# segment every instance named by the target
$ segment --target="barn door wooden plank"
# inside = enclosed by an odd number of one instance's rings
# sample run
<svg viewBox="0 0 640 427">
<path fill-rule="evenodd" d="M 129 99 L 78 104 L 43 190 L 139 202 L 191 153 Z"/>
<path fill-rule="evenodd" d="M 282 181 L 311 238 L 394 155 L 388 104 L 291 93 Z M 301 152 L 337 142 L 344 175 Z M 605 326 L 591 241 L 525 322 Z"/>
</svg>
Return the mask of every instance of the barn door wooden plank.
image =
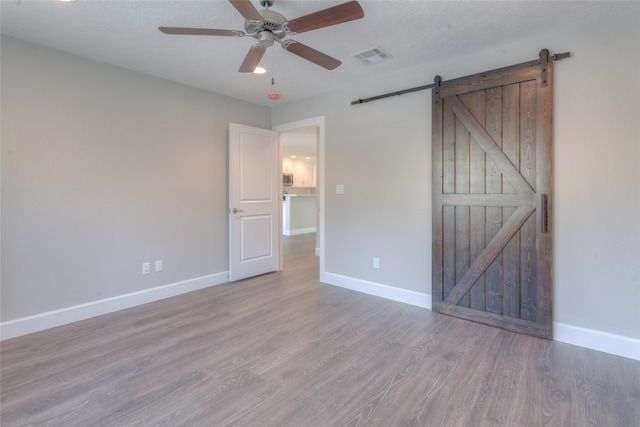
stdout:
<svg viewBox="0 0 640 427">
<path fill-rule="evenodd" d="M 442 181 L 440 191 L 444 194 L 455 193 L 455 119 L 453 113 L 449 110 L 445 110 L 442 115 L 442 131 L 443 145 L 442 149 L 443 161 L 443 170 Z M 454 285 L 455 281 L 456 264 L 455 249 L 455 223 L 456 221 L 455 206 L 446 206 L 442 208 L 443 222 L 443 242 L 444 246 L 443 261 L 444 276 L 443 293 L 440 297 L 450 292 Z"/>
<path fill-rule="evenodd" d="M 443 227 L 444 218 L 442 204 L 442 196 L 444 192 L 444 174 L 443 170 L 444 166 L 443 155 L 443 130 L 445 123 L 442 116 L 443 110 L 436 107 L 432 112 L 432 119 L 438 122 L 440 126 L 432 126 L 432 140 L 441 142 L 437 144 L 432 144 L 432 174 L 440 178 L 436 180 L 432 180 L 432 187 L 433 205 L 441 207 L 438 209 L 433 208 L 432 218 L 432 304 L 442 301 L 444 280 Z"/>
<path fill-rule="evenodd" d="M 503 314 L 502 300 L 503 296 L 503 256 L 500 252 L 486 270 L 486 311 L 498 314 Z M 502 98 L 503 92 L 501 87 L 486 89 L 486 107 L 485 128 L 500 149 L 503 149 L 502 130 L 502 117 L 503 107 Z M 490 241 L 494 238 L 503 225 L 502 206 L 487 206 L 485 209 L 486 219 L 485 241 Z M 501 194 L 503 187 L 502 174 L 492 165 L 488 165 L 485 169 L 485 195 Z"/>
<path fill-rule="evenodd" d="M 456 278 L 463 276 L 469 268 L 471 263 L 470 256 L 470 242 L 471 238 L 470 217 L 470 207 L 465 205 L 458 205 L 454 207 L 454 220 L 455 228 L 454 243 L 455 265 L 454 273 Z M 453 138 L 455 158 L 454 191 L 459 194 L 470 194 L 470 133 L 461 121 L 456 119 Z M 462 306 L 469 306 L 469 294 L 463 294 L 456 302 Z M 451 285 L 455 285 L 455 281 L 446 287 L 452 291 Z"/>
<path fill-rule="evenodd" d="M 503 142 L 502 149 L 506 157 L 514 164 L 520 164 L 520 123 L 519 119 L 520 105 L 520 83 L 504 85 L 502 89 L 503 113 L 502 134 Z M 512 238 L 503 251 L 503 280 L 502 284 L 503 292 L 503 315 L 512 318 L 520 318 L 520 263 L 519 259 L 520 247 L 520 234 L 518 233 Z M 504 222 L 513 214 L 515 207 L 502 204 L 502 217 Z M 503 181 L 502 185 L 504 193 L 511 193 L 515 192 L 508 181 Z"/>
<path fill-rule="evenodd" d="M 527 69 L 507 72 L 443 87 L 437 103 L 434 95 L 433 112 L 433 277 L 432 307 L 435 311 L 547 338 L 551 338 L 551 234 L 543 229 L 542 212 L 541 196 L 551 201 L 551 159 L 552 69 L 548 66 L 547 87 L 541 85 L 539 70 Z"/>
<path fill-rule="evenodd" d="M 536 81 L 521 82 L 520 111 L 526 111 L 528 114 L 520 114 L 520 139 L 521 143 L 520 156 L 520 174 L 530 185 L 536 186 L 536 130 L 537 112 L 535 107 L 536 101 Z M 537 281 L 535 268 L 536 246 L 536 222 L 532 220 L 523 225 L 521 231 L 521 245 L 520 310 L 520 319 L 535 321 L 535 308 L 536 302 L 535 298 Z"/>
<path fill-rule="evenodd" d="M 486 154 L 474 136 L 470 134 L 469 163 L 470 176 L 469 189 L 469 194 L 484 194 L 486 187 Z M 483 251 L 486 245 L 486 207 L 470 205 L 469 210 L 470 238 L 470 260 L 473 264 Z M 485 91 L 474 91 L 460 98 L 474 118 L 480 122 L 485 122 Z M 469 306 L 475 309 L 484 310 L 486 303 L 486 286 L 484 272 L 475 280 L 475 285 L 469 289 Z"/>
<path fill-rule="evenodd" d="M 536 241 L 537 245 L 536 252 L 539 260 L 536 265 L 538 282 L 536 299 L 537 303 L 536 310 L 536 323 L 544 326 L 551 338 L 552 322 L 552 222 L 553 195 L 552 190 L 553 185 L 552 172 L 552 133 L 553 99 L 552 95 L 553 65 L 547 68 L 548 87 L 538 88 L 537 111 L 537 142 L 536 146 L 537 156 L 537 180 L 536 187 L 538 195 L 544 195 L 547 202 L 545 208 L 537 217 L 536 227 L 538 231 Z M 542 231 L 541 224 L 543 215 L 546 219 L 546 228 Z"/>
</svg>

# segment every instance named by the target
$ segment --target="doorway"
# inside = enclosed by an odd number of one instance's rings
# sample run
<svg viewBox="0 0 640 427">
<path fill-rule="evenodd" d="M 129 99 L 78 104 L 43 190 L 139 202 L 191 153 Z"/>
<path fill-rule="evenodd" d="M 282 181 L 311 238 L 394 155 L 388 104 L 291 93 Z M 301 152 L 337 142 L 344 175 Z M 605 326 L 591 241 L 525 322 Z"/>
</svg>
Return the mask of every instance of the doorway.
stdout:
<svg viewBox="0 0 640 427">
<path fill-rule="evenodd" d="M 324 166 L 323 161 L 324 157 L 325 131 L 325 117 L 318 117 L 276 125 L 272 129 L 280 132 L 280 153 L 284 153 L 282 135 L 301 133 L 307 132 L 312 129 L 316 136 L 315 141 L 316 146 L 315 151 L 315 168 L 312 177 L 315 177 L 315 194 L 316 205 L 315 208 L 315 237 L 315 255 L 319 257 L 320 278 L 324 271 L 324 192 L 323 188 L 324 180 Z M 301 188 L 303 192 L 306 192 L 306 188 L 314 188 L 306 186 L 307 180 L 305 177 L 304 184 L 300 181 L 301 186 L 295 188 Z M 280 268 L 284 269 L 284 262 L 281 256 L 280 264 Z M 283 217 L 284 213 L 281 209 L 281 226 L 283 223 Z M 283 233 L 281 233 L 281 249 L 282 245 Z M 281 170 L 284 170 L 284 164 L 281 164 Z M 284 187 L 281 194 L 284 198 Z M 285 135 L 284 140 L 288 139 Z"/>
<path fill-rule="evenodd" d="M 280 138 L 282 157 L 283 187 L 283 235 L 288 236 L 316 233 L 317 229 L 317 202 L 316 198 L 317 166 L 316 157 L 318 128 L 316 126 L 285 132 L 280 132 Z"/>
</svg>

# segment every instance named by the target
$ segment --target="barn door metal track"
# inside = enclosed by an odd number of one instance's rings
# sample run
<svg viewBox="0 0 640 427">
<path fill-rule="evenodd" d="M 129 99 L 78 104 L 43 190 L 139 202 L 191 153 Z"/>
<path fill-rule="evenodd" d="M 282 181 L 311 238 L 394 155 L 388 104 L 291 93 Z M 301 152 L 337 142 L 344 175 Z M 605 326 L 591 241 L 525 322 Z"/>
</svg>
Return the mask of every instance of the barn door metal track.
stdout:
<svg viewBox="0 0 640 427">
<path fill-rule="evenodd" d="M 547 63 L 554 62 L 566 58 L 570 56 L 570 52 L 550 55 L 548 49 L 542 49 L 539 54 L 539 59 L 474 74 L 445 81 L 441 80 L 440 76 L 435 77 L 435 83 L 397 91 L 362 99 L 352 101 L 350 105 L 362 104 L 377 100 L 423 90 L 437 88 L 438 90 L 441 85 L 457 83 L 478 78 L 486 77 L 495 74 L 507 71 L 524 68 L 537 66 L 541 67 L 541 83 L 543 87 L 547 85 Z"/>
</svg>

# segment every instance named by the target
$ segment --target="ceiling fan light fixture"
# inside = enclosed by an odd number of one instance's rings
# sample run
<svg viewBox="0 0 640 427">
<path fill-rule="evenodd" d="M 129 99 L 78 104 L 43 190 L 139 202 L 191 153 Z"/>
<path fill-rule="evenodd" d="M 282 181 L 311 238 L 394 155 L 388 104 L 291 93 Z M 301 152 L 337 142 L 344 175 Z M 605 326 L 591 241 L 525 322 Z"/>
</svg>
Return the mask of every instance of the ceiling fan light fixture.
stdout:
<svg viewBox="0 0 640 427">
<path fill-rule="evenodd" d="M 264 74 L 268 71 L 264 68 L 259 66 L 255 68 L 253 72 L 255 74 Z"/>
</svg>

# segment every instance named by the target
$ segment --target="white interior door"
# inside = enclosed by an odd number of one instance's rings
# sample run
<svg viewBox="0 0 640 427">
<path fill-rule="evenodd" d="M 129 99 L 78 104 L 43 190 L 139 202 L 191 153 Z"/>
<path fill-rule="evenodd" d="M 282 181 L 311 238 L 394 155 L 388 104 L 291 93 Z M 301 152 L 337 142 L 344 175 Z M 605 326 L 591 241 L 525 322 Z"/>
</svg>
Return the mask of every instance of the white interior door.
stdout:
<svg viewBox="0 0 640 427">
<path fill-rule="evenodd" d="M 230 123 L 229 130 L 229 232 L 230 240 L 229 247 L 230 253 L 229 280 L 234 281 L 277 270 L 279 266 L 279 238 L 280 229 L 279 212 L 281 201 L 279 192 L 281 177 L 279 166 L 278 132 L 270 130 Z"/>
</svg>

